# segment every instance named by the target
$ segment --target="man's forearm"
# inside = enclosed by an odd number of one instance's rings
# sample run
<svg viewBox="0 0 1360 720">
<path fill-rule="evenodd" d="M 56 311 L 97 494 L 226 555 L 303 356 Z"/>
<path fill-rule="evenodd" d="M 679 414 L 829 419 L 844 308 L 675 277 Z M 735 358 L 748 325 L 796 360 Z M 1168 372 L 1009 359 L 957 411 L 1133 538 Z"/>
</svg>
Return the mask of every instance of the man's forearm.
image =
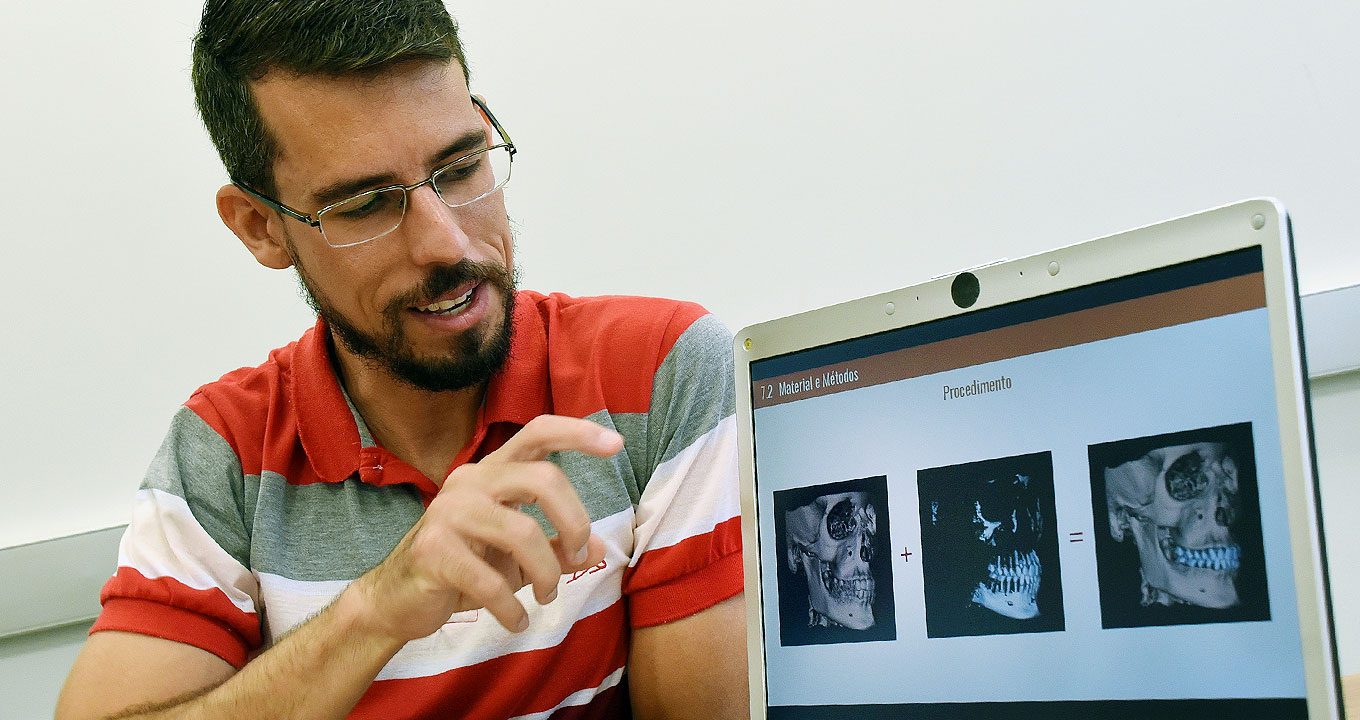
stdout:
<svg viewBox="0 0 1360 720">
<path fill-rule="evenodd" d="M 113 717 L 141 720 L 206 720 L 252 718 L 328 719 L 345 717 L 385 665 L 404 643 L 377 633 L 366 621 L 363 604 L 357 588 L 351 587 L 326 609 L 296 629 L 225 682 L 203 694 L 157 706 L 132 708 Z"/>
</svg>

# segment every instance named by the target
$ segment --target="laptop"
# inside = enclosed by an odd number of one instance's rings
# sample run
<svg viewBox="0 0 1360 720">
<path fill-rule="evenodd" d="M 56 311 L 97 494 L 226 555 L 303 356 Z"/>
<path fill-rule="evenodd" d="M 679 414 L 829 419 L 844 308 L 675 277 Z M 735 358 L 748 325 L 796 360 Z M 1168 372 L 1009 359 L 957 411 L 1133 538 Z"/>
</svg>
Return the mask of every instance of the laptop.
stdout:
<svg viewBox="0 0 1360 720">
<path fill-rule="evenodd" d="M 1271 199 L 1256 199 L 746 328 L 735 339 L 752 718 L 967 718 L 971 720 L 1035 718 L 1341 718 L 1342 712 L 1314 466 L 1289 222 L 1284 207 Z"/>
</svg>

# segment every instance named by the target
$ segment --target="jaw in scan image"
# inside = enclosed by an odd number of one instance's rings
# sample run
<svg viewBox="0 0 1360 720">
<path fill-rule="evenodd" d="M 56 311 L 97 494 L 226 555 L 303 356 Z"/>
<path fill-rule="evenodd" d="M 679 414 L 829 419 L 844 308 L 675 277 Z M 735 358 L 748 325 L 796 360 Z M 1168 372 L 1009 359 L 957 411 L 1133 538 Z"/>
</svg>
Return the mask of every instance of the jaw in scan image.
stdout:
<svg viewBox="0 0 1360 720">
<path fill-rule="evenodd" d="M 1037 498 L 1029 489 L 1030 477 L 1016 474 L 1013 478 L 988 481 L 983 494 L 990 495 L 985 515 L 982 499 L 974 500 L 973 528 L 979 541 L 995 552 L 995 556 L 987 565 L 987 579 L 978 581 L 970 600 L 991 611 L 1014 619 L 1031 619 L 1041 614 L 1036 601 L 1042 574 L 1042 563 L 1036 551 L 1036 541 L 1043 529 L 1043 513 Z"/>
<path fill-rule="evenodd" d="M 878 514 L 865 492 L 849 492 L 820 496 L 810 504 L 788 511 L 785 516 L 786 540 L 786 559 L 791 570 L 805 576 L 808 586 L 810 627 L 834 625 L 862 631 L 874 625 L 875 580 L 868 563 L 873 559 Z"/>
<path fill-rule="evenodd" d="M 1186 603 L 1211 608 L 1229 608 L 1241 601 L 1234 581 L 1241 563 L 1241 547 L 1235 538 L 1232 527 L 1239 512 L 1238 468 L 1223 443 L 1196 443 L 1154 449 L 1140 458 L 1105 470 L 1106 497 L 1111 535 L 1117 543 L 1132 538 L 1140 558 L 1142 605 Z"/>
<path fill-rule="evenodd" d="M 972 515 L 967 520 L 966 536 L 978 544 L 972 547 L 965 539 L 962 527 L 948 527 L 952 516 L 947 510 L 942 516 L 939 500 L 931 500 L 931 532 L 956 535 L 954 573 L 969 578 L 973 586 L 968 600 L 989 611 L 1016 620 L 1032 619 L 1040 615 L 1037 599 L 1042 577 L 1043 564 L 1037 552 L 1037 541 L 1043 532 L 1044 516 L 1038 497 L 1030 488 L 1030 476 L 1014 474 L 1009 477 L 988 479 L 974 485 L 973 497 L 956 498 L 954 504 L 971 505 Z M 966 506 L 963 512 L 952 513 L 954 520 L 967 516 Z"/>
<path fill-rule="evenodd" d="M 1089 447 L 1097 566 L 1103 627 L 1125 627 L 1266 620 L 1270 617 L 1255 456 L 1250 422 L 1096 444 Z"/>
<path fill-rule="evenodd" d="M 932 637 L 1042 631 L 1063 628 L 1053 511 L 1053 492 L 1050 455 L 1042 453 L 921 471 L 918 476 L 922 514 L 922 561 L 924 565 L 928 635 Z"/>
</svg>

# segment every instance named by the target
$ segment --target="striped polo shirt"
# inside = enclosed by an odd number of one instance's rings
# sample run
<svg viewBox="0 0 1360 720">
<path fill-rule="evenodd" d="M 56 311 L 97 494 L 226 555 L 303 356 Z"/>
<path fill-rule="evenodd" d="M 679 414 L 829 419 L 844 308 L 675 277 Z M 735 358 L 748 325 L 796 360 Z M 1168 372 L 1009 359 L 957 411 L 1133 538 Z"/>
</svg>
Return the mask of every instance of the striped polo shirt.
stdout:
<svg viewBox="0 0 1360 720">
<path fill-rule="evenodd" d="M 625 450 L 604 460 L 572 452 L 549 456 L 570 478 L 607 549 L 603 562 L 588 570 L 561 578 L 557 600 L 540 607 L 526 586 L 517 595 L 530 614 L 529 630 L 510 634 L 485 610 L 459 613 L 432 635 L 408 643 L 382 670 L 350 717 L 591 718 L 628 717 L 624 677 L 630 629 L 668 622 L 698 612 L 738 593 L 742 587 L 730 333 L 696 304 L 632 297 L 575 298 L 522 291 L 517 296 L 510 360 L 490 382 L 473 438 L 457 457 L 454 467 L 490 454 L 532 418 L 547 413 L 586 418 L 622 433 Z M 261 366 L 237 370 L 196 391 L 180 409 L 136 496 L 132 519 L 120 546 L 117 572 L 100 593 L 104 609 L 91 631 L 130 631 L 187 643 L 216 654 L 237 668 L 328 604 L 352 581 L 379 563 L 412 527 L 439 489 L 434 482 L 375 443 L 340 385 L 328 355 L 328 330 L 320 321 L 297 341 L 272 352 Z M 524 508 L 550 529 L 536 506 Z"/>
</svg>

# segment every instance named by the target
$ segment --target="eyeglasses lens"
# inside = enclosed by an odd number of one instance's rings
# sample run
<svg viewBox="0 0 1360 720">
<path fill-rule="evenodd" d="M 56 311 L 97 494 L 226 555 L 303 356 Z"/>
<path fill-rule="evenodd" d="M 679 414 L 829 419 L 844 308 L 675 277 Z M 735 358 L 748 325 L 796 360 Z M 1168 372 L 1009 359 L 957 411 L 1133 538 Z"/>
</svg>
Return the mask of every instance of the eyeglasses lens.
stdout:
<svg viewBox="0 0 1360 720">
<path fill-rule="evenodd" d="M 337 248 L 360 244 L 390 233 L 400 225 L 405 212 L 406 192 L 401 186 L 363 193 L 326 209 L 318 217 L 323 235 L 329 245 Z M 510 177 L 511 155 L 508 148 L 503 146 L 492 148 L 442 168 L 432 176 L 432 184 L 441 200 L 450 207 L 458 207 L 478 201 L 504 186 Z"/>
<path fill-rule="evenodd" d="M 328 244 L 334 247 L 343 247 L 359 244 L 389 233 L 399 225 L 404 215 L 405 191 L 398 187 L 364 193 L 344 201 L 330 208 L 319 217 L 322 232 Z"/>
<path fill-rule="evenodd" d="M 442 200 L 451 207 L 465 205 L 485 197 L 504 185 L 509 179 L 511 164 L 511 155 L 506 147 L 496 147 L 440 169 L 434 176 L 434 184 Z"/>
</svg>

